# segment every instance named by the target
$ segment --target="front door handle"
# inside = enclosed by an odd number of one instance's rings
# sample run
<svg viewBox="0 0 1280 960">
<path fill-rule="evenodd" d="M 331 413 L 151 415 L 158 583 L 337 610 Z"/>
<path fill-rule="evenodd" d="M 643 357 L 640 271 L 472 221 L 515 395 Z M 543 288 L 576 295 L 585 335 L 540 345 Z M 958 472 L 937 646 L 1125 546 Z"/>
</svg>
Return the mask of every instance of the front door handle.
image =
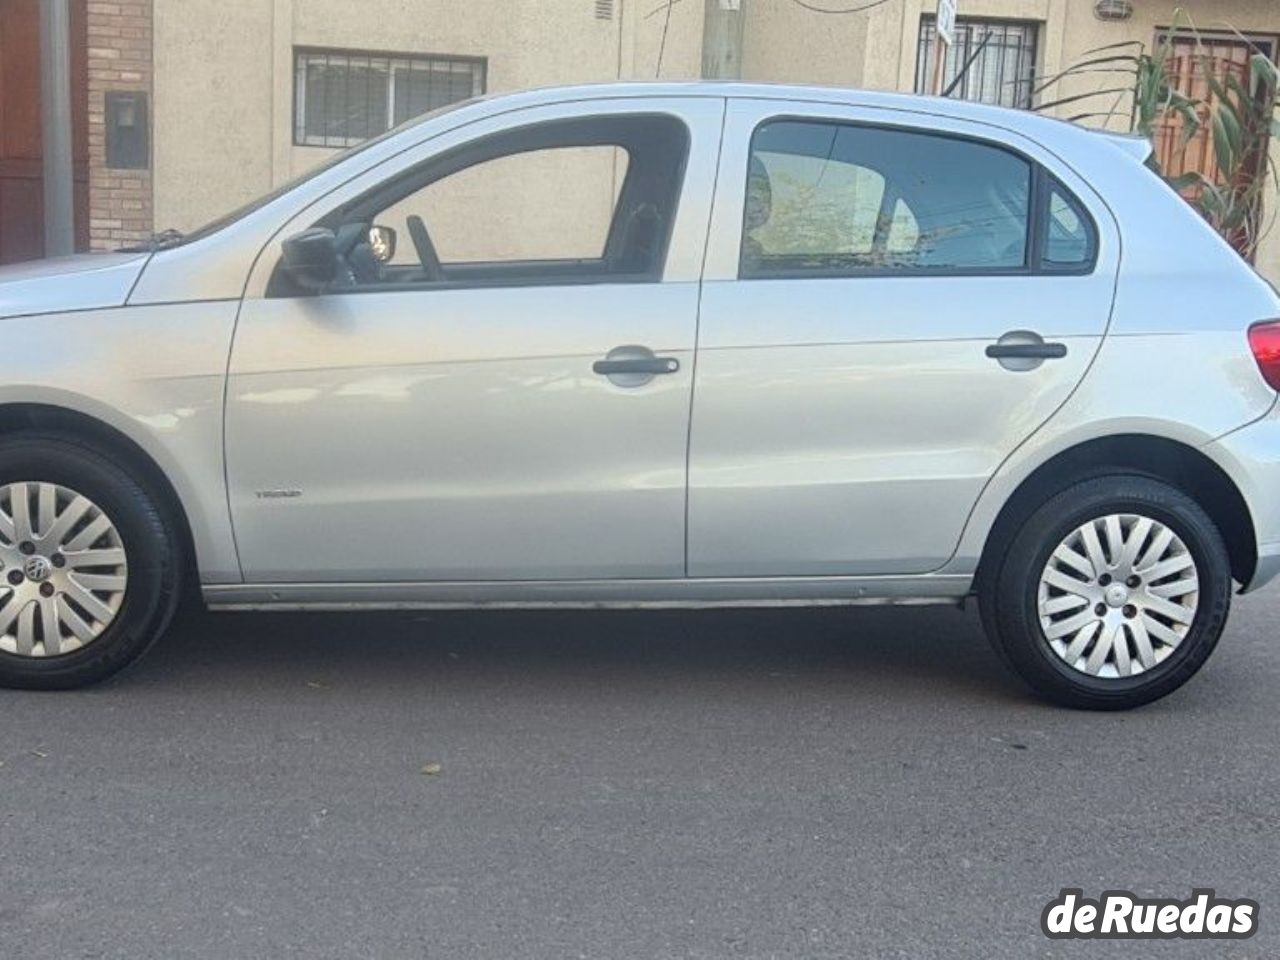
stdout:
<svg viewBox="0 0 1280 960">
<path fill-rule="evenodd" d="M 602 359 L 594 362 L 592 368 L 594 373 L 606 376 L 625 374 L 638 374 L 647 375 L 670 374 L 678 372 L 680 365 L 678 359 L 669 357 L 650 356 L 646 357 L 632 357 L 617 359 Z"/>
<path fill-rule="evenodd" d="M 638 388 L 650 383 L 655 376 L 674 374 L 680 370 L 679 360 L 674 357 L 657 355 L 648 347 L 633 344 L 615 347 L 602 358 L 595 361 L 592 365 L 593 372 L 607 378 L 613 386 L 625 388 Z"/>
<path fill-rule="evenodd" d="M 986 356 L 993 359 L 1061 359 L 1067 355 L 1067 346 L 1062 343 L 1046 342 L 1041 344 L 1029 343 L 999 343 L 988 345 L 985 350 Z"/>
</svg>

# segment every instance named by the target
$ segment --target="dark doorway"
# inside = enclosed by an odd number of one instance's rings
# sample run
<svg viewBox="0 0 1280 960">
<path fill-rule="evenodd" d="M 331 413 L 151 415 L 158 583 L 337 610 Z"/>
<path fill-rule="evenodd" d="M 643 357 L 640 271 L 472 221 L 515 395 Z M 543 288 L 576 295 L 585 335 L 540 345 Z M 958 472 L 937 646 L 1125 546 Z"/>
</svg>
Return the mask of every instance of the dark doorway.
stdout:
<svg viewBox="0 0 1280 960">
<path fill-rule="evenodd" d="M 41 125 L 39 0 L 1 0 L 0 5 L 0 264 L 44 256 L 43 223 L 43 160 Z M 88 249 L 87 42 L 86 0 L 71 0 L 71 70 L 75 227 L 77 249 Z"/>
</svg>

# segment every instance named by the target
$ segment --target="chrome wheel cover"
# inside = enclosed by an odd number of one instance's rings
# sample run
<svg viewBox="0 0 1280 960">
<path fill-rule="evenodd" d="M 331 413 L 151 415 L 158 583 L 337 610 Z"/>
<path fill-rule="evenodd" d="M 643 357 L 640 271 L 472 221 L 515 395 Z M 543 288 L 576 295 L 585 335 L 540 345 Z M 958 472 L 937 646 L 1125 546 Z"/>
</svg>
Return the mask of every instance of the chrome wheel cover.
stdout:
<svg viewBox="0 0 1280 960">
<path fill-rule="evenodd" d="M 72 489 L 45 482 L 16 482 L 0 488 L 0 652 L 26 657 L 47 657 L 73 652 L 98 639 L 114 620 L 124 599 L 127 582 L 127 562 L 122 540 L 111 520 L 96 504 Z"/>
<path fill-rule="evenodd" d="M 1151 518 L 1133 514 L 1113 514 L 1092 520 L 1069 533 L 1051 554 L 1040 576 L 1037 601 L 1040 627 L 1052 652 L 1074 669 L 1096 678 L 1123 678 L 1142 674 L 1163 662 L 1184 640 L 1195 618 L 1199 599 L 1198 571 L 1193 556 L 1180 538 L 1168 527 Z"/>
</svg>

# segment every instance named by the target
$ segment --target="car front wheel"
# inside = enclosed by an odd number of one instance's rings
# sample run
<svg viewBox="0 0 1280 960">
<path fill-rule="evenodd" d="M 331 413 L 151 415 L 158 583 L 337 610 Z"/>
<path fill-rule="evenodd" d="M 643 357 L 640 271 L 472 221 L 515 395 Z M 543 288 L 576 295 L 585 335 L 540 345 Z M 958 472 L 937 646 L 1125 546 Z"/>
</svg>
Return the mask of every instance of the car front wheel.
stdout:
<svg viewBox="0 0 1280 960">
<path fill-rule="evenodd" d="M 32 432 L 0 438 L 0 685 L 36 689 L 70 688 L 102 680 L 137 659 L 162 632 L 174 612 L 179 594 L 179 546 L 172 525 L 146 487 L 102 452 L 72 437 Z"/>
<path fill-rule="evenodd" d="M 1216 645 L 1228 615 L 1232 583 L 1229 560 L 1220 533 L 1199 505 L 1180 490 L 1149 477 L 1116 474 L 1083 481 L 1051 497 L 1031 515 L 1013 539 L 979 599 L 996 650 L 1036 691 L 1064 705 L 1094 709 L 1125 709 L 1153 701 L 1182 686 L 1203 664 Z"/>
</svg>

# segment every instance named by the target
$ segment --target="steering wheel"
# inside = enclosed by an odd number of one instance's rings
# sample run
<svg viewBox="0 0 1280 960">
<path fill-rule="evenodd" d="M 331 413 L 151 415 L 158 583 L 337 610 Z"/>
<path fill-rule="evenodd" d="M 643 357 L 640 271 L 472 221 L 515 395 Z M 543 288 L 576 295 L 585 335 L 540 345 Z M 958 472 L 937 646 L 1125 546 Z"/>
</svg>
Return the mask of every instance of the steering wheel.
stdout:
<svg viewBox="0 0 1280 960">
<path fill-rule="evenodd" d="M 416 215 L 409 215 L 406 219 L 406 223 L 426 280 L 431 281 L 439 281 L 444 279 L 444 272 L 437 252 L 423 219 Z"/>
</svg>

